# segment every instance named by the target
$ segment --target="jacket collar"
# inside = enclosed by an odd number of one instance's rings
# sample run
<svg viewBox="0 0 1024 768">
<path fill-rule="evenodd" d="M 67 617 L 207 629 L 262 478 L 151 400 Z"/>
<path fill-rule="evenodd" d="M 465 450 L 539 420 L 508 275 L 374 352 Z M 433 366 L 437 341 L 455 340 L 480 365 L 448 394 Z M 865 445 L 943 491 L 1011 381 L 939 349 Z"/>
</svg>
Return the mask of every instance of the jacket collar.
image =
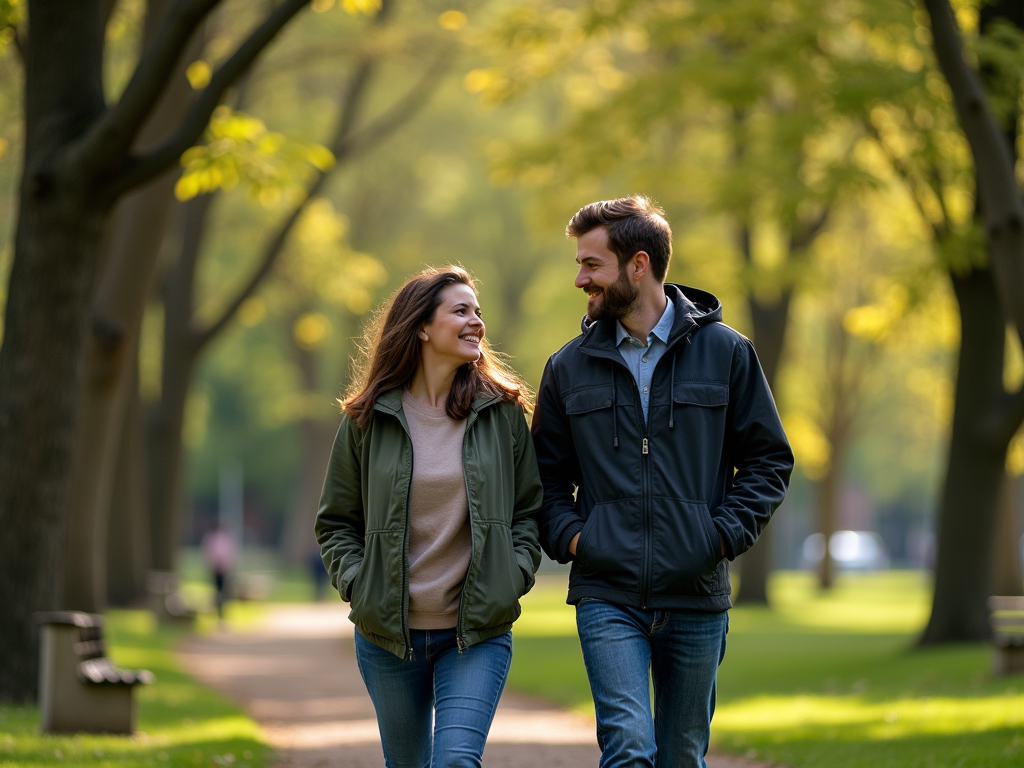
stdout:
<svg viewBox="0 0 1024 768">
<path fill-rule="evenodd" d="M 675 319 L 667 343 L 669 348 L 692 333 L 700 326 L 716 320 L 721 320 L 721 306 L 717 298 L 703 291 L 668 283 L 664 287 L 667 298 L 673 303 L 675 310 Z M 593 356 L 620 359 L 616 346 L 616 322 L 612 320 L 602 320 L 590 323 L 585 316 L 583 322 L 583 340 L 580 345 L 580 351 Z M 693 294 L 701 303 L 700 307 L 686 295 Z"/>
<path fill-rule="evenodd" d="M 397 416 L 404 413 L 402 406 L 402 388 L 396 388 L 382 393 L 377 399 L 374 405 L 374 410 Z M 484 392 L 478 392 L 470 405 L 474 416 L 484 409 L 500 401 L 499 396 Z"/>
</svg>

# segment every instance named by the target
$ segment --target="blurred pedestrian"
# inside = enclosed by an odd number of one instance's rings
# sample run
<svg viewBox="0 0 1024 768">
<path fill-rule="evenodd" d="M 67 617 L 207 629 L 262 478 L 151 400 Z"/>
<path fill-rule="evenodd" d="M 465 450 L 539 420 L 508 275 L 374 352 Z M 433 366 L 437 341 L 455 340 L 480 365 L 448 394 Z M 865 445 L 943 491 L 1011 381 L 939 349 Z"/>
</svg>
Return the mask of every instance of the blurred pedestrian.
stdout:
<svg viewBox="0 0 1024 768">
<path fill-rule="evenodd" d="M 376 711 L 386 764 L 390 767 L 480 766 L 486 738 L 507 675 L 512 655 L 511 626 L 520 613 L 519 598 L 532 587 L 540 556 L 537 520 L 543 496 L 525 413 L 528 406 L 526 384 L 489 349 L 473 280 L 464 269 L 449 267 L 425 270 L 405 283 L 369 332 L 360 379 L 343 401 L 344 416 L 333 448 L 316 523 L 316 534 L 332 584 L 351 605 L 358 665 Z"/>
<path fill-rule="evenodd" d="M 319 602 L 324 600 L 328 581 L 328 575 L 321 556 L 319 547 L 315 547 L 310 551 L 308 559 L 308 565 L 314 588 L 314 599 Z"/>
<path fill-rule="evenodd" d="M 224 608 L 229 592 L 230 584 L 233 577 L 237 558 L 237 547 L 233 536 L 218 523 L 215 523 L 202 540 L 202 549 L 206 565 L 212 577 L 215 591 L 215 602 L 218 618 L 223 621 L 224 615 Z"/>
</svg>

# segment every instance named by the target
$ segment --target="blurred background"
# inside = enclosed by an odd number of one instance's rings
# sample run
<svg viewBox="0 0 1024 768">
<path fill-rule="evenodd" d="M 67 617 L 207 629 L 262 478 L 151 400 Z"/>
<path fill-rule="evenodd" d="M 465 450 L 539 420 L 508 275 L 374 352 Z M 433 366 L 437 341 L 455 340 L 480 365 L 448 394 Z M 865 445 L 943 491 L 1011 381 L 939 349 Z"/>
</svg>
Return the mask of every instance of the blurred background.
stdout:
<svg viewBox="0 0 1024 768">
<path fill-rule="evenodd" d="M 71 310 L 61 301 L 38 308 L 18 298 L 77 269 L 76 256 L 25 277 L 46 256 L 45 229 L 20 213 L 45 204 L 35 167 L 67 168 L 66 145 L 45 153 L 47 131 L 27 136 L 27 117 L 46 127 L 71 119 L 49 95 L 97 88 L 115 106 L 160 28 L 169 0 L 67 4 L 93 19 L 103 63 L 98 86 L 72 65 L 53 66 L 61 78 L 25 93 L 34 30 L 60 27 L 25 0 L 0 0 L 0 423 L 0 602 L 10 614 L 0 625 L 0 701 L 31 701 L 37 686 L 33 611 L 59 608 L 109 614 L 113 647 L 184 686 L 168 652 L 181 637 L 166 627 L 214 607 L 213 560 L 227 570 L 236 628 L 259 612 L 251 601 L 332 601 L 312 532 L 321 483 L 364 327 L 398 285 L 425 265 L 460 264 L 476 275 L 488 338 L 536 388 L 547 357 L 578 333 L 586 302 L 573 286 L 575 245 L 563 235 L 568 217 L 588 202 L 642 192 L 664 207 L 675 234 L 668 280 L 709 290 L 723 301 L 725 321 L 752 339 L 798 460 L 790 492 L 757 545 L 732 564 L 736 604 L 716 723 L 716 743 L 730 751 L 798 765 L 1018 765 L 1024 751 L 1022 694 L 989 672 L 990 596 L 1024 594 L 1024 353 L 1024 253 L 1004 249 L 987 215 L 1008 208 L 1019 213 L 1021 87 L 1024 82 L 1024 3 L 1006 0 L 494 0 L 473 3 L 442 0 L 222 0 L 195 32 L 133 146 L 141 154 L 167 137 L 206 93 L 220 94 L 200 137 L 170 169 L 121 197 L 94 252 L 97 278 L 61 376 L 54 365 L 27 385 L 30 363 L 74 334 L 32 335 Z M 538 588 L 525 599 L 509 686 L 586 712 L 590 701 L 561 568 L 545 560 Z M 199 710 L 158 686 L 142 709 L 147 731 L 188 727 Z M 294 17 L 225 89 L 221 73 L 265 20 L 282 12 Z M 36 714 L 0 705 L 0 724 L 49 761 L 54 744 L 36 741 Z M 995 118 L 987 138 L 968 141 L 955 109 L 957 100 Z M 61 213 L 68 228 L 96 212 L 70 181 L 53 187 L 76 202 Z M 23 393 L 72 372 L 8 432 Z M 978 92 L 950 75 L 950 60 L 979 75 Z M 72 61 L 71 48 L 47 40 L 46 62 Z M 988 210 L 977 201 L 995 177 L 1007 182 Z M 185 745 L 172 759 L 199 765 L 201 750 Z M 963 41 L 932 32 L 955 18 Z M 124 166 L 88 178 L 103 188 Z M 80 420 L 45 421 L 52 413 L 77 412 Z M 253 724 L 246 750 L 262 749 Z M 10 470 L 24 454 L 34 470 Z"/>
<path fill-rule="evenodd" d="M 218 107 L 200 144 L 185 154 L 171 194 L 145 204 L 168 208 L 138 341 L 137 404 L 130 407 L 111 514 L 147 519 L 129 539 L 112 543 L 107 595 L 118 605 L 140 598 L 147 569 L 175 571 L 217 521 L 229 528 L 243 550 L 242 570 L 308 567 L 313 513 L 353 356 L 366 319 L 406 277 L 427 264 L 461 263 L 477 277 L 489 337 L 534 387 L 547 357 L 577 332 L 585 304 L 573 286 L 575 246 L 562 235 L 568 216 L 588 201 L 640 192 L 664 206 L 676 236 L 669 280 L 702 287 L 723 299 L 725 321 L 754 340 L 797 455 L 792 491 L 773 522 L 760 564 L 737 564 L 758 601 L 765 573 L 775 569 L 815 569 L 827 589 L 834 569 L 931 569 L 936 562 L 938 513 L 951 490 L 947 471 L 954 406 L 979 415 L 991 397 L 991 382 L 955 398 L 965 285 L 991 280 L 984 241 L 977 222 L 971 154 L 952 110 L 949 90 L 933 62 L 927 14 L 908 3 L 862 2 L 515 2 L 500 0 L 458 8 L 447 2 L 386 1 L 379 13 L 357 13 L 332 0 L 316 0 L 268 49 Z M 1009 136 L 1015 139 L 1020 100 L 1021 31 L 998 5 L 961 1 L 953 6 Z M 10 270 L 22 141 L 16 55 L 8 44 L 0 66 L 0 275 Z M 1006 589 L 1019 582 L 1024 447 L 1018 436 L 992 448 L 1006 468 L 999 526 Z M 259 11 L 249 3 L 224 2 L 207 23 L 184 72 L 193 89 L 201 88 Z M 112 92 L 123 86 L 137 54 L 146 6 L 142 0 L 117 2 L 107 27 L 106 75 Z M 1017 333 L 1006 333 L 992 300 L 997 341 L 990 344 L 999 392 L 1019 397 L 1024 370 Z"/>
</svg>

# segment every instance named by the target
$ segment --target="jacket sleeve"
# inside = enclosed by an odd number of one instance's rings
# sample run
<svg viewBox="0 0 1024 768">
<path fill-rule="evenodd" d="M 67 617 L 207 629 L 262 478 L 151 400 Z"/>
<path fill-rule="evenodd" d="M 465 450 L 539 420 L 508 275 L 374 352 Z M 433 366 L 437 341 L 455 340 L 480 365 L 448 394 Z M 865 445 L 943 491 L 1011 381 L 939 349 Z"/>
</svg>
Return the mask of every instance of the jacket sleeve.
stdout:
<svg viewBox="0 0 1024 768">
<path fill-rule="evenodd" d="M 743 337 L 734 347 L 727 420 L 726 449 L 735 470 L 730 488 L 722 504 L 711 512 L 712 519 L 725 544 L 728 558 L 732 559 L 749 549 L 755 542 L 784 497 L 793 467 L 794 460 L 769 388 L 751 343 Z"/>
<path fill-rule="evenodd" d="M 362 433 L 346 414 L 337 433 L 330 457 L 315 523 L 315 532 L 324 564 L 331 581 L 343 600 L 350 601 L 352 584 L 362 563 L 365 541 L 365 520 L 362 500 L 360 446 Z"/>
<path fill-rule="evenodd" d="M 510 415 L 514 446 L 514 466 L 515 497 L 511 529 L 513 546 L 519 566 L 523 574 L 524 584 L 523 594 L 529 591 L 535 583 L 535 573 L 540 564 L 541 554 L 538 519 L 541 513 L 543 490 L 538 472 L 534 448 L 524 412 L 516 405 Z"/>
<path fill-rule="evenodd" d="M 584 521 L 578 512 L 574 494 L 581 481 L 581 474 L 571 429 L 557 384 L 553 361 L 549 359 L 542 376 L 532 423 L 533 438 L 544 495 L 540 525 L 541 543 L 548 556 L 560 563 L 568 563 L 571 559 L 568 547 L 573 537 L 583 529 Z"/>
</svg>

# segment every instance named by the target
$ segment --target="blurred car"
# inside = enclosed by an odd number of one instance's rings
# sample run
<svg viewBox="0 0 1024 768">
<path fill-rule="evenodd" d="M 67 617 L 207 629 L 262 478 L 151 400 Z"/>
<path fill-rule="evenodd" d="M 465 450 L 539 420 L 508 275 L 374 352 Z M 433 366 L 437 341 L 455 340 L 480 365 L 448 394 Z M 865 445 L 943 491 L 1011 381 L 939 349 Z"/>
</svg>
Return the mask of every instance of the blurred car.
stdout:
<svg viewBox="0 0 1024 768">
<path fill-rule="evenodd" d="M 829 541 L 829 554 L 839 570 L 862 571 L 886 570 L 889 566 L 890 562 L 885 544 L 880 535 L 872 531 L 861 531 L 841 530 L 832 534 Z M 802 552 L 803 566 L 808 569 L 817 569 L 824 555 L 824 534 L 815 533 L 808 536 L 803 543 Z"/>
</svg>

